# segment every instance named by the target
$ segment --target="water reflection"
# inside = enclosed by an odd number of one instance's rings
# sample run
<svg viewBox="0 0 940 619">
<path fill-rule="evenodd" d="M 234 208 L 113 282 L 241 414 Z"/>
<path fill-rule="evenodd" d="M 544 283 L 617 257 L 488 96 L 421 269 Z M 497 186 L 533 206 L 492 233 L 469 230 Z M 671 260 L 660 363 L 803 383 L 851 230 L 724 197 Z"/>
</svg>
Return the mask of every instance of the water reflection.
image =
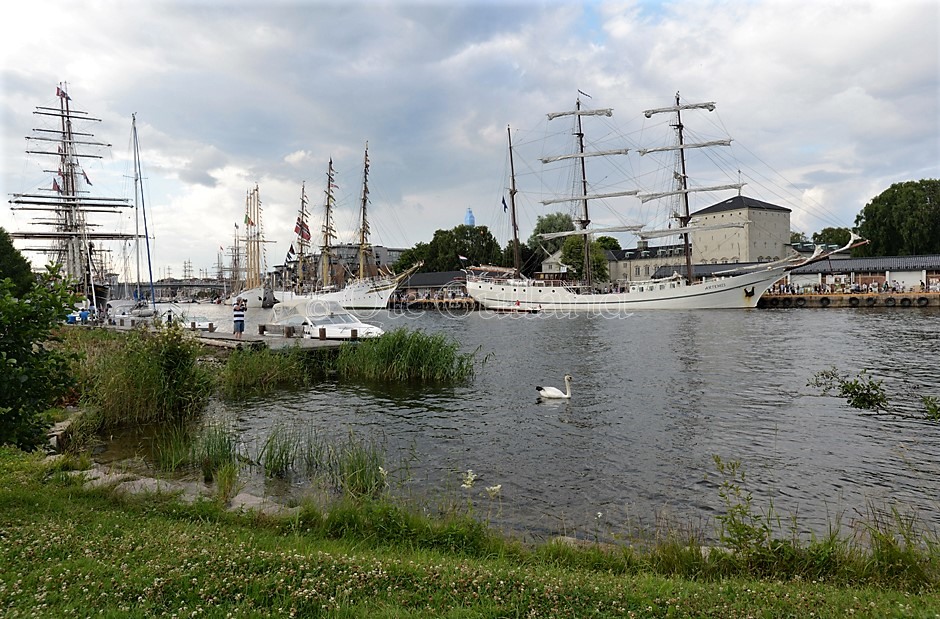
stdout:
<svg viewBox="0 0 940 619">
<path fill-rule="evenodd" d="M 935 526 L 940 525 L 940 425 L 912 417 L 922 413 L 918 394 L 940 396 L 937 314 L 923 311 L 785 310 L 777 311 L 639 312 L 623 319 L 495 316 L 484 313 L 405 315 L 385 312 L 369 319 L 386 329 L 402 326 L 446 333 L 487 360 L 470 383 L 453 387 L 324 383 L 307 390 L 218 405 L 216 413 L 232 419 L 244 445 L 254 450 L 278 423 L 314 427 L 324 436 L 342 440 L 350 431 L 382 441 L 391 464 L 409 460 L 408 493 L 465 500 L 458 473 L 470 468 L 481 476 L 471 497 L 486 511 L 485 485 L 502 484 L 501 512 L 490 519 L 498 526 L 539 535 L 579 532 L 590 535 L 601 523 L 609 533 L 668 514 L 682 523 L 709 521 L 720 507 L 713 456 L 742 462 L 757 505 L 767 506 L 771 498 L 780 514 L 795 514 L 804 528 L 823 534 L 838 515 L 865 513 L 870 503 L 896 503 L 915 510 Z M 815 373 L 834 366 L 851 375 L 863 369 L 884 384 L 899 414 L 864 414 L 806 384 Z M 535 384 L 561 385 L 565 373 L 574 375 L 571 400 L 537 401 Z"/>
</svg>

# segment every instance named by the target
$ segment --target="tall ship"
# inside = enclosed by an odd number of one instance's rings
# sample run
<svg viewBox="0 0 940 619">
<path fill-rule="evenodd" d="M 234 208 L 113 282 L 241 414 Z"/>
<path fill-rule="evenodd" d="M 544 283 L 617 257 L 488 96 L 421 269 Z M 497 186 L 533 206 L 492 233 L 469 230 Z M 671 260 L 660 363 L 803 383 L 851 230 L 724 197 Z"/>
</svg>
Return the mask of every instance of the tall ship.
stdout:
<svg viewBox="0 0 940 619">
<path fill-rule="evenodd" d="M 233 292 L 229 300 L 232 304 L 240 298 L 244 300 L 248 308 L 271 308 L 278 301 L 275 297 L 266 277 L 267 268 L 266 263 L 265 241 L 262 222 L 262 209 L 259 186 L 257 184 L 246 193 L 246 204 L 243 222 L 243 235 L 239 235 L 239 226 L 235 225 L 235 241 L 232 260 Z M 245 249 L 242 257 L 241 247 Z"/>
<path fill-rule="evenodd" d="M 369 310 L 386 309 L 392 295 L 402 281 L 417 270 L 422 265 L 415 265 L 400 274 L 394 274 L 389 269 L 381 270 L 376 266 L 369 240 L 369 222 L 368 218 L 370 161 L 366 142 L 363 164 L 363 179 L 359 215 L 357 272 L 349 273 L 340 270 L 342 266 L 333 254 L 335 236 L 334 215 L 336 179 L 332 158 L 329 162 L 324 196 L 323 217 L 318 257 L 311 253 L 312 244 L 305 186 L 302 186 L 300 207 L 295 226 L 297 252 L 294 256 L 294 276 L 290 286 L 274 293 L 278 301 L 302 299 L 332 301 L 338 302 L 346 309 Z"/>
<path fill-rule="evenodd" d="M 90 129 L 102 121 L 75 107 L 68 92 L 67 84 L 63 82 L 56 87 L 57 106 L 38 106 L 34 112 L 39 126 L 27 138 L 27 154 L 42 160 L 42 171 L 47 180 L 43 186 L 29 193 L 15 193 L 9 201 L 13 211 L 35 214 L 29 230 L 11 232 L 11 238 L 29 242 L 21 250 L 46 257 L 47 263 L 60 265 L 63 275 L 71 281 L 76 292 L 84 297 L 89 306 L 102 310 L 106 308 L 113 283 L 107 275 L 114 244 L 140 240 L 140 233 L 121 232 L 121 220 L 132 213 L 133 205 L 126 199 L 97 195 L 85 165 L 103 157 L 100 153 L 112 146 L 96 140 Z"/>
<path fill-rule="evenodd" d="M 520 273 L 518 261 L 512 269 L 484 265 L 467 270 L 467 291 L 483 308 L 501 311 L 622 313 L 637 310 L 735 309 L 756 307 L 760 296 L 791 270 L 867 242 L 854 235 L 846 246 L 833 251 L 818 251 L 811 257 L 794 256 L 755 265 L 737 267 L 733 265 L 711 277 L 696 281 L 693 273 L 690 234 L 723 227 L 742 227 L 748 224 L 740 221 L 704 226 L 692 221 L 689 205 L 689 193 L 707 191 L 740 190 L 743 184 L 737 183 L 704 187 L 690 187 L 685 154 L 687 150 L 728 146 L 731 140 L 717 140 L 700 143 L 686 143 L 681 113 L 692 110 L 714 111 L 716 103 L 682 103 L 677 92 L 674 105 L 645 111 L 646 118 L 659 114 L 674 115 L 675 144 L 639 151 L 641 156 L 656 152 L 676 152 L 675 187 L 663 192 L 643 193 L 636 189 L 602 193 L 591 191 L 587 175 L 587 160 L 594 157 L 618 157 L 627 155 L 630 149 L 585 150 L 584 118 L 613 116 L 611 108 L 585 109 L 579 96 L 573 110 L 548 114 L 549 121 L 565 117 L 574 118 L 575 152 L 542 158 L 542 164 L 574 160 L 578 174 L 575 192 L 568 196 L 544 200 L 541 204 L 574 203 L 579 206 L 575 230 L 541 235 L 545 239 L 576 235 L 584 239 L 583 263 L 578 281 L 529 279 Z M 593 233 L 631 232 L 644 240 L 676 235 L 681 237 L 685 268 L 666 278 L 630 282 L 626 289 L 614 292 L 599 291 L 592 274 L 591 241 Z M 640 225 L 597 229 L 591 227 L 591 202 L 628 196 L 635 196 L 642 202 L 678 197 L 680 206 L 673 215 L 678 225 L 659 230 L 646 230 Z M 515 180 L 510 190 L 514 236 L 517 230 L 515 220 Z M 513 157 L 510 141 L 510 163 Z"/>
</svg>

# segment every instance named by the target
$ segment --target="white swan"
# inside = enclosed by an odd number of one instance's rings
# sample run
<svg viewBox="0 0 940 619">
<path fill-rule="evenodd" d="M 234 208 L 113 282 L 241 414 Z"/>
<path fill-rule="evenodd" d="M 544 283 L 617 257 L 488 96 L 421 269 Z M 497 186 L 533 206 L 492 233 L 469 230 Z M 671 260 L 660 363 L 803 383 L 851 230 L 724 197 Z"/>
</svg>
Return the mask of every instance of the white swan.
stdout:
<svg viewBox="0 0 940 619">
<path fill-rule="evenodd" d="M 571 375 L 565 375 L 564 378 L 566 389 L 565 393 L 554 387 L 547 387 L 537 386 L 536 388 L 539 393 L 540 397 L 556 399 L 560 398 L 565 399 L 570 399 L 571 395 L 570 383 L 572 379 Z"/>
</svg>

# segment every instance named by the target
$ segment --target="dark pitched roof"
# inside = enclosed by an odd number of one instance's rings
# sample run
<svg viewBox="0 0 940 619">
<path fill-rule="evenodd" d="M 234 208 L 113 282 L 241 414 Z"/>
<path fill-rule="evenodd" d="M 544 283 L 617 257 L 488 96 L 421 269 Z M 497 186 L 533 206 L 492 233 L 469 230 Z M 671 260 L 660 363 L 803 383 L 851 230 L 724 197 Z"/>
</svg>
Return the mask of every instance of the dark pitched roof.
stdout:
<svg viewBox="0 0 940 619">
<path fill-rule="evenodd" d="M 738 195 L 695 212 L 690 215 L 694 216 L 704 214 L 709 214 L 731 210 L 737 210 L 745 208 L 760 210 L 765 210 L 785 212 L 790 212 L 790 209 L 747 197 Z"/>
<path fill-rule="evenodd" d="M 796 269 L 792 272 L 799 274 L 832 273 L 882 273 L 886 271 L 905 271 L 940 270 L 940 255 L 920 255 L 918 256 L 899 256 L 855 258 L 849 258 L 834 260 L 826 260 Z"/>
<path fill-rule="evenodd" d="M 466 281 L 466 274 L 462 271 L 448 271 L 442 272 L 414 273 L 402 283 L 401 287 L 405 288 L 412 287 L 418 288 L 429 287 L 442 287 L 452 282 L 456 281 L 462 284 Z"/>
</svg>

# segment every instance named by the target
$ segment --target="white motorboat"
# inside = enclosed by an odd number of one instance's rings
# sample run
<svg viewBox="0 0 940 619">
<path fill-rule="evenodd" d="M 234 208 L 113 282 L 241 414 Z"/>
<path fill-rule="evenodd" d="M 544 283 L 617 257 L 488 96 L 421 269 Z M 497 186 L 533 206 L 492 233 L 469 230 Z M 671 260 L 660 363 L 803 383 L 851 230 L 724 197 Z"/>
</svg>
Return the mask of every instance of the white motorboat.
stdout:
<svg viewBox="0 0 940 619">
<path fill-rule="evenodd" d="M 305 339 L 320 339 L 322 328 L 325 339 L 338 340 L 347 340 L 354 339 L 354 331 L 357 339 L 378 337 L 384 334 L 383 330 L 376 326 L 364 323 L 345 309 L 339 302 L 317 299 L 299 299 L 279 303 L 273 307 L 273 325 L 280 328 L 293 327 L 301 332 Z"/>
</svg>

